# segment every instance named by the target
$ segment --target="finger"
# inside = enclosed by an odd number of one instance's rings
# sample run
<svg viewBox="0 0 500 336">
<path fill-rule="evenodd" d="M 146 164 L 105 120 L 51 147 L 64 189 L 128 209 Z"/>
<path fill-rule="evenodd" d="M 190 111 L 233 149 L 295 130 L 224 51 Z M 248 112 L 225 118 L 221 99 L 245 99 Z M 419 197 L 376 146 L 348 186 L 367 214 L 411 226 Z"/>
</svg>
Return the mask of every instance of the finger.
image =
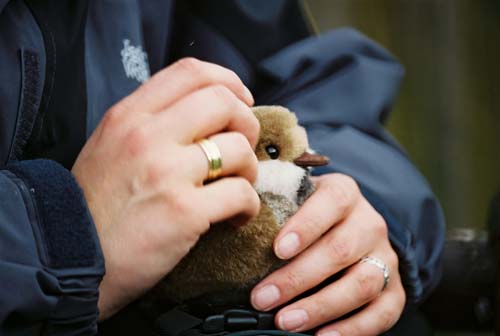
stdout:
<svg viewBox="0 0 500 336">
<path fill-rule="evenodd" d="M 244 104 L 229 90 L 223 86 L 218 85 L 214 86 L 210 86 L 186 96 L 171 106 L 153 122 L 163 128 L 163 132 L 167 132 L 176 139 L 185 144 L 190 144 L 195 141 L 223 131 L 232 131 L 242 133 L 254 148 L 256 145 L 259 133 L 259 122 L 249 107 Z"/>
<path fill-rule="evenodd" d="M 360 192 L 358 187 L 352 178 L 342 174 L 329 174 L 317 180 L 317 189 L 302 206 L 296 214 L 290 218 L 286 224 L 282 229 L 276 239 L 274 248 L 277 256 L 282 259 L 288 259 L 296 255 L 309 246 L 326 232 L 336 223 L 344 218 L 353 208 L 360 198 Z"/>
<path fill-rule="evenodd" d="M 133 93 L 125 99 L 125 105 L 138 111 L 151 112 L 158 112 L 188 94 L 206 86 L 215 85 L 221 85 L 228 88 L 243 102 L 249 106 L 253 105 L 253 98 L 250 92 L 234 72 L 221 66 L 211 63 L 201 61 L 194 58 L 184 58 L 160 71 Z"/>
<path fill-rule="evenodd" d="M 210 223 L 216 223 L 237 216 L 241 221 L 246 221 L 252 218 L 258 214 L 260 207 L 260 199 L 250 183 L 246 180 L 240 177 L 227 177 L 204 186 L 199 189 L 198 197 L 200 197 L 200 210 L 208 216 Z"/>
<path fill-rule="evenodd" d="M 388 330 L 396 324 L 400 317 L 404 307 L 406 298 L 405 293 L 398 275 L 398 280 L 389 285 L 385 293 L 373 301 L 361 311 L 345 319 L 334 323 L 321 329 L 316 334 L 320 336 L 336 336 L 340 335 L 367 336 L 378 335 Z"/>
<path fill-rule="evenodd" d="M 240 176 L 246 179 L 250 184 L 254 184 L 257 174 L 257 158 L 252 148 L 247 139 L 241 133 L 231 132 L 227 132 L 214 135 L 209 139 L 217 145 L 221 154 L 222 168 L 221 176 Z M 190 176 L 190 178 L 194 179 L 200 186 L 207 177 L 209 168 L 209 163 L 207 158 L 200 145 L 194 144 L 187 147 L 191 160 L 192 164 L 187 167 L 186 171 Z"/>
<path fill-rule="evenodd" d="M 304 330 L 308 330 L 333 320 L 337 319 L 377 298 L 382 292 L 384 284 L 384 275 L 382 270 L 375 266 L 367 263 L 358 263 L 353 266 L 338 280 L 313 295 L 296 302 L 286 307 L 279 312 L 276 317 L 277 325 L 282 329 L 291 331 Z M 391 271 L 397 272 L 397 263 L 393 259 L 396 257 L 385 255 L 384 259 L 390 259 L 392 263 L 388 266 Z M 296 312 L 300 312 L 306 319 L 294 318 L 294 316 L 301 316 Z M 389 287 L 385 289 L 389 292 Z"/>
<path fill-rule="evenodd" d="M 336 226 L 326 234 L 315 244 L 303 252 L 286 265 L 264 279 L 252 292 L 252 303 L 257 309 L 268 310 L 284 303 L 307 290 L 316 286 L 329 277 L 344 269 L 358 261 L 376 246 L 377 242 L 384 237 L 384 231 L 377 226 L 385 225 L 385 221 L 370 227 L 366 225 L 374 220 L 373 212 L 361 211 L 355 211 L 351 216 Z"/>
</svg>

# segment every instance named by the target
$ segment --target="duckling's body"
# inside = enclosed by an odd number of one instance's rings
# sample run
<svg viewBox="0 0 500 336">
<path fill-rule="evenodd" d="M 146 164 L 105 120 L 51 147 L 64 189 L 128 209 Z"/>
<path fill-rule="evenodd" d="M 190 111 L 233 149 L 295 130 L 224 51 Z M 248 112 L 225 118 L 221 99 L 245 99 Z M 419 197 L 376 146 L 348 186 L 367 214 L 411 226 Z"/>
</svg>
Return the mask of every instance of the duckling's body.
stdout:
<svg viewBox="0 0 500 336">
<path fill-rule="evenodd" d="M 274 255 L 273 242 L 281 227 L 291 215 L 295 213 L 300 205 L 313 192 L 313 186 L 309 179 L 309 170 L 295 164 L 308 150 L 307 136 L 303 128 L 298 125 L 295 115 L 283 107 L 275 106 L 254 107 L 255 113 L 261 124 L 261 131 L 256 151 L 259 161 L 257 181 L 254 186 L 261 199 L 261 209 L 258 216 L 245 225 L 237 228 L 228 223 L 220 223 L 213 225 L 190 252 L 169 274 L 157 287 L 155 294 L 180 302 L 209 293 L 223 291 L 249 289 L 270 272 L 284 263 Z"/>
</svg>

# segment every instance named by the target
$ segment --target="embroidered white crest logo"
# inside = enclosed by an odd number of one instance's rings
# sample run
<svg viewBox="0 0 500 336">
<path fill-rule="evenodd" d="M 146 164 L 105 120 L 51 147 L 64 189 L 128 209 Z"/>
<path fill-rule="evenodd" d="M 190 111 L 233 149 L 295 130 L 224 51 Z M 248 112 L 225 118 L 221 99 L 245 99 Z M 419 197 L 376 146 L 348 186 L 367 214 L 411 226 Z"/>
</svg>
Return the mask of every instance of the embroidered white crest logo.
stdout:
<svg viewBox="0 0 500 336">
<path fill-rule="evenodd" d="M 122 61 L 125 71 L 127 77 L 135 79 L 142 83 L 150 78 L 150 71 L 148 63 L 148 57 L 146 52 L 142 50 L 142 46 L 135 46 L 131 45 L 129 39 L 123 40 L 124 47 L 121 51 Z"/>
</svg>

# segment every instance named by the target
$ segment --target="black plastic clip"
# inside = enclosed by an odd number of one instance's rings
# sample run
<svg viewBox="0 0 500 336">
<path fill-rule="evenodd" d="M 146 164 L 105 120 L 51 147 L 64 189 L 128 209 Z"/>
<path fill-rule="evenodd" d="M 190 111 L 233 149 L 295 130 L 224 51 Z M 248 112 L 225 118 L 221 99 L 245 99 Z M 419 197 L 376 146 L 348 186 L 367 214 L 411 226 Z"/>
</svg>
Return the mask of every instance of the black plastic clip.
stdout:
<svg viewBox="0 0 500 336">
<path fill-rule="evenodd" d="M 216 333 L 226 331 L 257 330 L 274 329 L 274 314 L 242 309 L 230 309 L 232 310 L 227 310 L 220 314 L 210 316 L 204 319 L 201 329 L 205 332 L 212 333 Z"/>
</svg>

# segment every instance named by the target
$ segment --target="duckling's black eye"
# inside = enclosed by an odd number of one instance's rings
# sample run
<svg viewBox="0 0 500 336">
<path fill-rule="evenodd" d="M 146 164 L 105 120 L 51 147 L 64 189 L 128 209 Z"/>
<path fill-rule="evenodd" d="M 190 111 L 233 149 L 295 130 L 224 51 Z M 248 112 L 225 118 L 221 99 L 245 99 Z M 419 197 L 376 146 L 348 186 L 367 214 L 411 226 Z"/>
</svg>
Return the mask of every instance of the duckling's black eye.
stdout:
<svg viewBox="0 0 500 336">
<path fill-rule="evenodd" d="M 272 145 L 268 145 L 266 148 L 266 151 L 270 158 L 274 160 L 278 158 L 280 153 L 278 148 L 276 146 Z"/>
</svg>

